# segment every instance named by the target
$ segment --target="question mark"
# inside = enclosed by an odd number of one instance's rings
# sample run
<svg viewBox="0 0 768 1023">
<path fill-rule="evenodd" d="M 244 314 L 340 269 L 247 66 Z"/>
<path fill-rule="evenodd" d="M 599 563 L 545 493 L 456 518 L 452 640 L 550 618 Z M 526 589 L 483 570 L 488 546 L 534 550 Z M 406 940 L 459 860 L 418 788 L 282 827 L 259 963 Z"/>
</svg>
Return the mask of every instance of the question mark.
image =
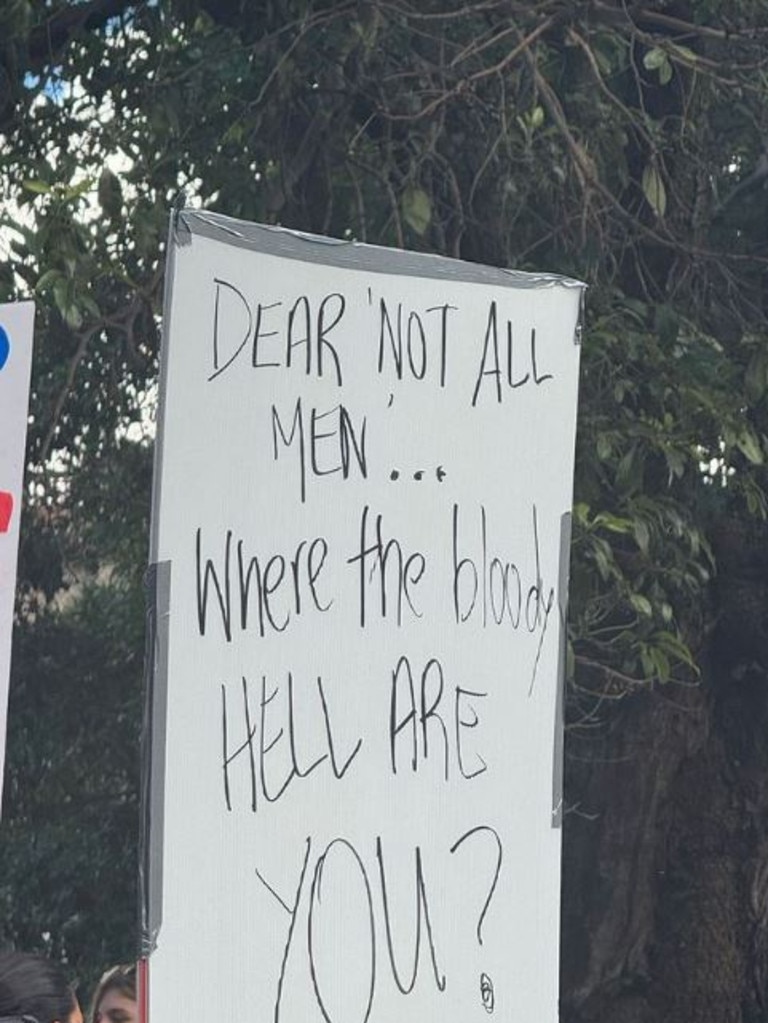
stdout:
<svg viewBox="0 0 768 1023">
<path fill-rule="evenodd" d="M 483 946 L 482 928 L 484 920 L 495 892 L 501 868 L 503 857 L 503 848 L 501 840 L 498 834 L 492 827 L 485 825 L 480 825 L 471 829 L 458 839 L 450 849 L 452 855 L 466 840 L 479 833 L 485 833 L 492 836 L 496 846 L 497 858 L 495 870 L 492 881 L 478 918 L 476 931 L 479 944 Z M 495 1005 L 495 994 L 492 980 L 486 973 L 482 973 L 480 979 L 480 993 L 483 1006 L 488 1013 L 493 1013 Z"/>
</svg>

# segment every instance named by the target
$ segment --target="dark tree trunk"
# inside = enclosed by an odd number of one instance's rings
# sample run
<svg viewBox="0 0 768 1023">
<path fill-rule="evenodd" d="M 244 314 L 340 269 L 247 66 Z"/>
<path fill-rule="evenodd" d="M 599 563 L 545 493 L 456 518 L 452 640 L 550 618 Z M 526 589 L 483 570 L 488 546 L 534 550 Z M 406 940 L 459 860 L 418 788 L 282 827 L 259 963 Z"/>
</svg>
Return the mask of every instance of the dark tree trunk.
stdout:
<svg viewBox="0 0 768 1023">
<path fill-rule="evenodd" d="M 722 636 L 699 687 L 665 686 L 623 697 L 605 716 L 600 736 L 587 738 L 577 726 L 568 735 L 564 851 L 561 1023 L 757 1023 L 768 1020 L 768 675 L 756 662 L 736 663 L 721 656 Z"/>
</svg>

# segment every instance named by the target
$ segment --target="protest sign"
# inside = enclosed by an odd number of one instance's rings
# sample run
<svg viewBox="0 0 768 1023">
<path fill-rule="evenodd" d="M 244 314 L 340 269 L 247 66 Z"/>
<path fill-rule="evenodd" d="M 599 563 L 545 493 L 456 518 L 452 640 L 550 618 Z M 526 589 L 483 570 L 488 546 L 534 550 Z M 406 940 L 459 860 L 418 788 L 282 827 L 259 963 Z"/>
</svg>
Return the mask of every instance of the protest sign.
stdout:
<svg viewBox="0 0 768 1023">
<path fill-rule="evenodd" d="M 2 785 L 5 756 L 7 706 L 19 532 L 26 436 L 28 403 L 33 341 L 34 304 L 28 302 L 16 304 L 0 304 L 0 810 L 2 802 Z"/>
<path fill-rule="evenodd" d="M 149 959 L 149 1021 L 214 1016 L 282 1023 L 413 1023 L 482 1019 L 554 1021 L 557 1017 L 560 856 L 558 719 L 578 375 L 581 284 L 566 279 L 507 272 L 446 259 L 322 239 L 187 211 L 176 216 L 170 246 L 152 553 L 152 637 L 144 850 L 144 950 Z"/>
</svg>

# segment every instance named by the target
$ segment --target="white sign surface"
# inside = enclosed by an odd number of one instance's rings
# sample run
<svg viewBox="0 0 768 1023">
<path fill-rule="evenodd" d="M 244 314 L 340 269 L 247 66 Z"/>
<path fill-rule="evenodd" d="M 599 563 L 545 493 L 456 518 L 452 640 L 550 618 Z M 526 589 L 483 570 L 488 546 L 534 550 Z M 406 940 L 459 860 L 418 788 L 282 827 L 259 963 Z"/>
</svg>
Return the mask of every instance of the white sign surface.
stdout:
<svg viewBox="0 0 768 1023">
<path fill-rule="evenodd" d="M 562 527 L 571 505 L 579 351 L 575 338 L 582 286 L 557 278 L 507 274 L 454 261 L 309 238 L 201 214 L 181 214 L 170 277 L 153 559 L 170 565 L 170 603 L 156 609 L 165 652 L 155 677 L 150 834 L 150 1023 L 199 1016 L 201 999 L 215 999 L 215 1018 L 284 1023 L 413 1023 L 487 1019 L 553 1021 L 557 1018 L 560 832 L 553 826 L 554 743 L 567 550 Z"/>
<path fill-rule="evenodd" d="M 25 450 L 29 388 L 33 342 L 34 304 L 28 303 L 0 304 L 0 804 L 1 808 L 3 771 L 5 755 L 7 704 L 20 517 Z"/>
</svg>

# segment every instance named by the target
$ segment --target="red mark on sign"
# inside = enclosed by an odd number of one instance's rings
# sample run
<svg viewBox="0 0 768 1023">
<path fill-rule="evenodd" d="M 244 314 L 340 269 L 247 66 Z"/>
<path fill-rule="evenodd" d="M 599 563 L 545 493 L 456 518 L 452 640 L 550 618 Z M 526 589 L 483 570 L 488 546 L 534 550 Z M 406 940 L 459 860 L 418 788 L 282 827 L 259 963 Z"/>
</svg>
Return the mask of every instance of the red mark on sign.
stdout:
<svg viewBox="0 0 768 1023">
<path fill-rule="evenodd" d="M 13 509 L 13 498 L 12 494 L 8 492 L 0 491 L 0 534 L 8 532 L 10 525 L 11 517 Z"/>
</svg>

